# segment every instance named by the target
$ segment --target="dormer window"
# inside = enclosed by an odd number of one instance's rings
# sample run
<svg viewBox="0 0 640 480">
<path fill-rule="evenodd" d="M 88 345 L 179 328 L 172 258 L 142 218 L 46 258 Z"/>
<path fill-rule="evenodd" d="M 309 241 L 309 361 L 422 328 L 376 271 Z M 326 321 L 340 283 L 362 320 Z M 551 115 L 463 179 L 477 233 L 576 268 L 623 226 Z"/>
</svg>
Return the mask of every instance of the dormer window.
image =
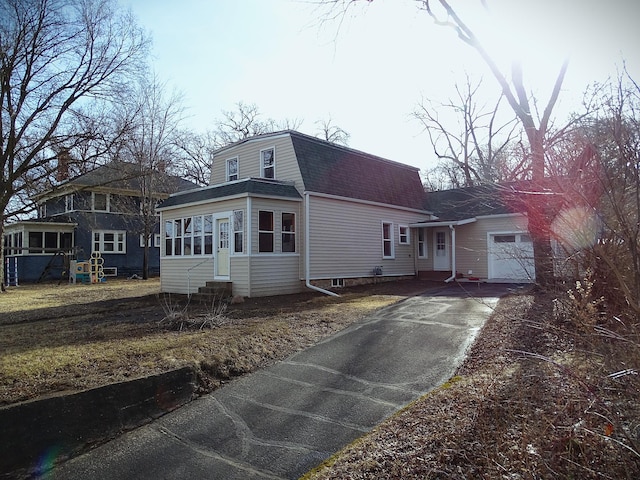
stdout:
<svg viewBox="0 0 640 480">
<path fill-rule="evenodd" d="M 235 158 L 227 159 L 226 164 L 226 178 L 228 182 L 238 180 L 238 157 Z"/>
<path fill-rule="evenodd" d="M 261 177 L 269 179 L 275 179 L 275 148 L 274 147 L 267 149 L 260 151 L 261 165 Z"/>
</svg>

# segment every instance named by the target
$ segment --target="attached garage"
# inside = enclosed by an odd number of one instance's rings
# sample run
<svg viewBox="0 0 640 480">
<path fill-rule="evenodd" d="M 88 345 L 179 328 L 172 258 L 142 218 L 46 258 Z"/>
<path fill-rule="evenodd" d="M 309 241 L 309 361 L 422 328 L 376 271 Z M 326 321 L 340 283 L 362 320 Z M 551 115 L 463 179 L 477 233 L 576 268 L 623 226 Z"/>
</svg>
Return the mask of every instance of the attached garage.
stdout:
<svg viewBox="0 0 640 480">
<path fill-rule="evenodd" d="M 488 237 L 488 273 L 489 280 L 498 281 L 504 280 L 510 282 L 516 281 L 527 282 L 532 282 L 535 278 L 535 273 L 533 249 L 533 244 L 530 235 L 525 232 L 499 232 L 493 233 L 489 232 Z"/>
</svg>

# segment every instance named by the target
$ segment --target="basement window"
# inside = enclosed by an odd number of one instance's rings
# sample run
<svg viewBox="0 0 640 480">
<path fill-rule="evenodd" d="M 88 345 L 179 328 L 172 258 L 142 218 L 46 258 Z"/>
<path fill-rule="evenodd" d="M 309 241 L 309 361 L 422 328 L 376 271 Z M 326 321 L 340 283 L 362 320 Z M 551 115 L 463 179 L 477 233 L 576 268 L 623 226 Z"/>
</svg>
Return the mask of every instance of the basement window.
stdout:
<svg viewBox="0 0 640 480">
<path fill-rule="evenodd" d="M 345 283 L 343 278 L 335 278 L 331 279 L 331 287 L 334 288 L 341 288 L 345 286 Z"/>
</svg>

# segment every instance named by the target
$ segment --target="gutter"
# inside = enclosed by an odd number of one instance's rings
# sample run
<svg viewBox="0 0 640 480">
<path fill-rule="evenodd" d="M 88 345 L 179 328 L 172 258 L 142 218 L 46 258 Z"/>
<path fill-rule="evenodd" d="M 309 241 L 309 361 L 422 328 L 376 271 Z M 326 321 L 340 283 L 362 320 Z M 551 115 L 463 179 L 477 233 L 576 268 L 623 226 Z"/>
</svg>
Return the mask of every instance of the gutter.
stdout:
<svg viewBox="0 0 640 480">
<path fill-rule="evenodd" d="M 452 223 L 449 226 L 451 233 L 451 261 L 452 275 L 444 281 L 448 284 L 456 278 L 456 244 L 455 227 Z"/>
<path fill-rule="evenodd" d="M 326 290 L 311 284 L 310 281 L 310 197 L 309 192 L 304 192 L 305 202 L 305 273 L 305 284 L 307 288 L 314 290 L 327 295 L 339 297 L 337 293 Z"/>
</svg>

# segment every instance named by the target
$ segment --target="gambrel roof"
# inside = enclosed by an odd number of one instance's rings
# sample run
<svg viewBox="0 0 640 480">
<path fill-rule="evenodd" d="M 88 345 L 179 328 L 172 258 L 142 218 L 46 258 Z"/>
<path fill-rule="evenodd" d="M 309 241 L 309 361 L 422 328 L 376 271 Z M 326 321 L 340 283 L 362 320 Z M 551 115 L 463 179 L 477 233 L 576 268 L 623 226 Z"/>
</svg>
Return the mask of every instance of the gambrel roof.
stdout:
<svg viewBox="0 0 640 480">
<path fill-rule="evenodd" d="M 423 210 L 425 192 L 417 168 L 330 142 L 292 130 L 285 130 L 266 134 L 253 136 L 228 145 L 216 151 L 216 155 L 246 143 L 265 140 L 276 137 L 289 136 L 291 140 L 303 182 L 305 191 L 404 207 L 419 210 Z"/>
<path fill-rule="evenodd" d="M 305 187 L 307 191 L 417 209 L 422 209 L 425 194 L 417 168 L 345 147 L 293 131 L 289 131 Z"/>
</svg>

